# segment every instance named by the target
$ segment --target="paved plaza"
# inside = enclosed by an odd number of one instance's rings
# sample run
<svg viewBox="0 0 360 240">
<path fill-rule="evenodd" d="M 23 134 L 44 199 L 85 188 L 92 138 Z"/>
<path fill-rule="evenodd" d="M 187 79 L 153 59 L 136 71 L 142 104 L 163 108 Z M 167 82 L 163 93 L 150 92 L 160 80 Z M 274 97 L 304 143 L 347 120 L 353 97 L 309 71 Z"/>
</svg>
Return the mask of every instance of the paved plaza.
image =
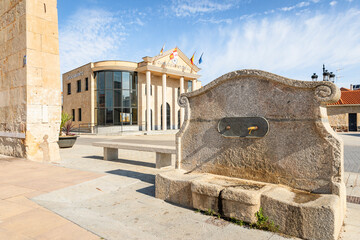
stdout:
<svg viewBox="0 0 360 240">
<path fill-rule="evenodd" d="M 170 204 L 154 197 L 154 190 L 155 175 L 160 172 L 169 171 L 170 168 L 160 169 L 155 169 L 155 153 L 119 150 L 119 161 L 102 161 L 103 149 L 91 146 L 93 142 L 103 141 L 151 144 L 171 146 L 175 144 L 174 135 L 122 136 L 100 136 L 82 135 L 72 149 L 60 149 L 62 162 L 55 164 L 41 164 L 13 158 L 1 158 L 0 165 L 1 190 L 0 197 L 0 239 L 184 239 L 290 239 L 274 233 L 241 227 L 217 218 L 208 216 L 198 213 L 193 210 Z M 345 165 L 348 194 L 357 195 L 360 187 L 359 162 L 355 158 L 360 155 L 360 134 L 354 133 L 341 133 L 345 143 Z M 342 239 L 356 239 L 360 234 L 360 204 L 348 203 L 348 210 L 345 222 L 345 230 L 342 234 Z"/>
</svg>

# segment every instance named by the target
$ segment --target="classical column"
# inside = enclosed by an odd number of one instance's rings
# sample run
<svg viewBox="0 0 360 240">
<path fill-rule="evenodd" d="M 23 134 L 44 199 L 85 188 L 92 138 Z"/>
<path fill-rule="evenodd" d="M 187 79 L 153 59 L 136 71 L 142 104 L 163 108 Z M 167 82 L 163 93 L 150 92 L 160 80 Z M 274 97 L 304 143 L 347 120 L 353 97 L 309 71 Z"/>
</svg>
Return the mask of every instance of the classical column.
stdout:
<svg viewBox="0 0 360 240">
<path fill-rule="evenodd" d="M 166 96 L 166 74 L 163 74 L 162 77 L 162 130 L 166 130 L 167 128 L 167 113 Z"/>
<path fill-rule="evenodd" d="M 150 101 L 151 91 L 150 93 L 151 87 L 151 75 L 150 71 L 146 71 L 146 129 L 147 131 L 151 131 L 151 116 Z"/>
<path fill-rule="evenodd" d="M 180 120 L 179 118 L 180 123 L 180 127 L 182 126 L 184 119 L 184 108 L 180 108 Z M 184 77 L 180 77 L 180 96 L 183 92 L 184 94 Z"/>
<path fill-rule="evenodd" d="M 88 81 L 90 81 L 89 86 L 90 84 L 90 93 L 91 97 L 90 101 L 91 103 L 91 107 L 90 112 L 91 110 L 91 116 L 90 127 L 91 133 L 94 133 L 95 127 L 95 108 L 97 96 L 95 96 L 95 80 L 94 73 L 92 72 Z M 93 63 L 91 63 L 91 67 L 93 68 Z M 97 117 L 96 118 L 97 120 Z"/>
<path fill-rule="evenodd" d="M 191 91 L 193 92 L 195 89 L 195 80 L 193 80 L 191 86 Z"/>
</svg>

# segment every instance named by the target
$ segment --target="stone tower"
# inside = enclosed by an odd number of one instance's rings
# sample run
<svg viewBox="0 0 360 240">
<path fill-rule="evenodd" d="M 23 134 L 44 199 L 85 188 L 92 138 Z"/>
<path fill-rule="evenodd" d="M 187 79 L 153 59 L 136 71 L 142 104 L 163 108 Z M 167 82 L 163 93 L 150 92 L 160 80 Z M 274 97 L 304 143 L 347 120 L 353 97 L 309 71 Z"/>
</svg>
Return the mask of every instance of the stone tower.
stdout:
<svg viewBox="0 0 360 240">
<path fill-rule="evenodd" d="M 60 159 L 57 142 L 58 138 L 61 110 L 61 91 L 59 53 L 58 34 L 57 1 L 53 0 L 0 0 L 0 154 L 18 157 L 24 157 L 31 160 L 44 162 L 49 161 L 56 161 Z"/>
</svg>

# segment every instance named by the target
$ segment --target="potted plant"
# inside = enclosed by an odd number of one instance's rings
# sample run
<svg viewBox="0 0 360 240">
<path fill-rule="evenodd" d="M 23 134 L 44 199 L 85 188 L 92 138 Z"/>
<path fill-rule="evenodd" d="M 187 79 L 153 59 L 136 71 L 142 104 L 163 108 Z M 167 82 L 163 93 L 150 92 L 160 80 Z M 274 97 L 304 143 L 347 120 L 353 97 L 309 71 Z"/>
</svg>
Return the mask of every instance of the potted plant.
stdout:
<svg viewBox="0 0 360 240">
<path fill-rule="evenodd" d="M 62 112 L 61 117 L 60 132 L 58 144 L 60 148 L 72 148 L 75 143 L 78 136 L 76 135 L 71 133 L 71 131 L 74 127 L 74 126 L 71 120 L 72 118 L 72 116 L 64 112 Z"/>
</svg>

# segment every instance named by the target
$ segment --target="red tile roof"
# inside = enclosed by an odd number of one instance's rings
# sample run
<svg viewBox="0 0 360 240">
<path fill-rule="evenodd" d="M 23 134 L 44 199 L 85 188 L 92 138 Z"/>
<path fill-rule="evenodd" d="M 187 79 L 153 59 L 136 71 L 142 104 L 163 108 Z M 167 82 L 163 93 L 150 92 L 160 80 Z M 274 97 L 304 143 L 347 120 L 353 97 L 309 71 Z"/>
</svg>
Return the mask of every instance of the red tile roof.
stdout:
<svg viewBox="0 0 360 240">
<path fill-rule="evenodd" d="M 327 104 L 330 105 L 339 105 L 356 104 L 360 104 L 360 90 L 352 90 L 345 88 L 341 88 L 341 97 L 339 101 L 335 103 L 331 104 Z"/>
</svg>

